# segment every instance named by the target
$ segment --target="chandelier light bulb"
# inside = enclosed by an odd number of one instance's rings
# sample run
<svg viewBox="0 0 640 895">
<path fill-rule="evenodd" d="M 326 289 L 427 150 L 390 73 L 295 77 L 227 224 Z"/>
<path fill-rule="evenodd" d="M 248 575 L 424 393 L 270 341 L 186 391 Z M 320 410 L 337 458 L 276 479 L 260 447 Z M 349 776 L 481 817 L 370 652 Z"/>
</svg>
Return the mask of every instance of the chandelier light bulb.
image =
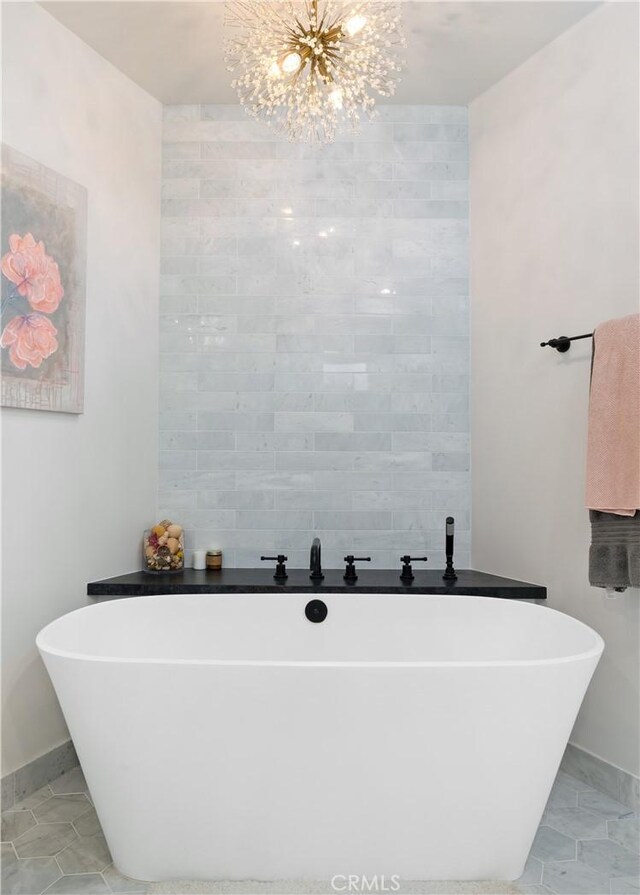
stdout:
<svg viewBox="0 0 640 895">
<path fill-rule="evenodd" d="M 282 75 L 282 71 L 277 61 L 274 60 L 269 68 L 268 73 L 271 78 L 277 78 Z"/>
<path fill-rule="evenodd" d="M 343 107 L 343 93 L 340 88 L 336 87 L 329 94 L 329 100 L 333 107 L 337 110 L 341 110 Z"/>
<path fill-rule="evenodd" d="M 353 37 L 363 29 L 367 22 L 367 17 L 357 13 L 346 21 L 343 26 L 343 30 L 351 37 Z"/>
<path fill-rule="evenodd" d="M 281 65 L 282 71 L 288 74 L 293 73 L 299 69 L 302 62 L 302 58 L 298 52 L 291 52 L 286 55 L 282 61 Z"/>
</svg>

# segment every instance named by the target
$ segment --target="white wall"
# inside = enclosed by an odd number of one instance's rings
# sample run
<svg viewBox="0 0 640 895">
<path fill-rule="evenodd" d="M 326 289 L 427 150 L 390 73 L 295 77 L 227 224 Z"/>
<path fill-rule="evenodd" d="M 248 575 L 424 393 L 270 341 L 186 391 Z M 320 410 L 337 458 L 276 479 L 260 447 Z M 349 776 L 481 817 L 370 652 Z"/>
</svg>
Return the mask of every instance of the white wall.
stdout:
<svg viewBox="0 0 640 895">
<path fill-rule="evenodd" d="M 67 731 L 45 671 L 33 645 L 37 631 L 55 617 L 86 604 L 86 582 L 139 567 L 138 546 L 142 530 L 155 517 L 157 474 L 157 341 L 161 122 L 161 105 L 123 76 L 36 4 L 3 4 L 3 141 L 84 186 L 88 189 L 88 241 L 85 412 L 82 416 L 6 409 L 2 412 L 3 482 L 3 774 L 10 772 L 66 740 Z"/>
<path fill-rule="evenodd" d="M 631 590 L 611 601 L 587 582 L 589 527 L 584 502 L 584 472 L 591 341 L 577 342 L 565 356 L 537 344 L 556 335 L 586 333 L 602 321 L 638 310 L 638 116 L 637 5 L 615 2 L 595 11 L 477 99 L 470 107 L 471 183 L 472 430 L 473 508 L 472 562 L 476 568 L 545 583 L 549 589 L 549 604 L 583 620 L 602 634 L 607 646 L 571 739 L 577 745 L 630 772 L 638 774 L 639 616 L 640 593 Z"/>
</svg>

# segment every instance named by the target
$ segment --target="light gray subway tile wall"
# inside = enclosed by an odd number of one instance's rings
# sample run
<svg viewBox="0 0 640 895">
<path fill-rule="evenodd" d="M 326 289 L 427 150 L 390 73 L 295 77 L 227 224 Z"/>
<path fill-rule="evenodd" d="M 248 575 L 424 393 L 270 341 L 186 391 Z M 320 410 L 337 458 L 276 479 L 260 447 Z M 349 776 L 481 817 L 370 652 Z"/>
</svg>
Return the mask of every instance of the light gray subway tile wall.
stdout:
<svg viewBox="0 0 640 895">
<path fill-rule="evenodd" d="M 282 549 L 294 566 L 306 565 L 312 535 L 321 535 L 326 566 L 340 566 L 345 552 L 371 553 L 376 566 L 395 566 L 401 552 L 429 552 L 431 567 L 443 566 L 444 516 L 457 517 L 457 565 L 469 565 L 469 483 L 467 221 L 467 109 L 442 106 L 386 106 L 358 137 L 344 137 L 328 147 L 289 144 L 234 106 L 166 106 L 164 129 L 161 317 L 160 512 L 185 523 L 188 549 L 222 546 L 227 565 L 256 566 L 261 553 Z"/>
</svg>

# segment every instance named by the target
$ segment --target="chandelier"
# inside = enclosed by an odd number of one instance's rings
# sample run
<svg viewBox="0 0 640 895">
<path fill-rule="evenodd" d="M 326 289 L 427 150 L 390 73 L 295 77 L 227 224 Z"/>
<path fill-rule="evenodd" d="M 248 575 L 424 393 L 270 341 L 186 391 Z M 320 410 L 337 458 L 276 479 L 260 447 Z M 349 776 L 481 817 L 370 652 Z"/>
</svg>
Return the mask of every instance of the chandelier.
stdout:
<svg viewBox="0 0 640 895">
<path fill-rule="evenodd" d="M 338 0 L 316 0 L 284 2 L 267 0 L 230 0 L 227 4 L 227 24 L 238 27 L 241 32 L 226 41 L 226 58 L 229 70 L 238 73 L 231 86 L 237 90 L 240 102 L 251 115 L 270 124 L 293 140 L 315 143 L 332 142 L 340 125 L 345 125 L 356 133 L 362 116 L 372 116 L 375 104 L 374 92 L 386 98 L 394 93 L 401 67 L 398 51 L 404 44 L 399 4 L 393 0 L 364 0 L 351 4 Z"/>
</svg>

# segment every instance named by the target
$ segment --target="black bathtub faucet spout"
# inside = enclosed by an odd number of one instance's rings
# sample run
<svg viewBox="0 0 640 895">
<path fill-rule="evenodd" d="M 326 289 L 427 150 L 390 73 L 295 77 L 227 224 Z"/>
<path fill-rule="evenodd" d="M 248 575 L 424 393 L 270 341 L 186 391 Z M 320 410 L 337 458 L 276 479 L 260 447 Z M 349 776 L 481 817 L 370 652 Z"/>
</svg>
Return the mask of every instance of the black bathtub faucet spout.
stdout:
<svg viewBox="0 0 640 895">
<path fill-rule="evenodd" d="M 315 537 L 313 540 L 310 552 L 310 579 L 313 581 L 320 581 L 324 579 L 321 564 L 321 543 L 319 538 Z"/>
</svg>

